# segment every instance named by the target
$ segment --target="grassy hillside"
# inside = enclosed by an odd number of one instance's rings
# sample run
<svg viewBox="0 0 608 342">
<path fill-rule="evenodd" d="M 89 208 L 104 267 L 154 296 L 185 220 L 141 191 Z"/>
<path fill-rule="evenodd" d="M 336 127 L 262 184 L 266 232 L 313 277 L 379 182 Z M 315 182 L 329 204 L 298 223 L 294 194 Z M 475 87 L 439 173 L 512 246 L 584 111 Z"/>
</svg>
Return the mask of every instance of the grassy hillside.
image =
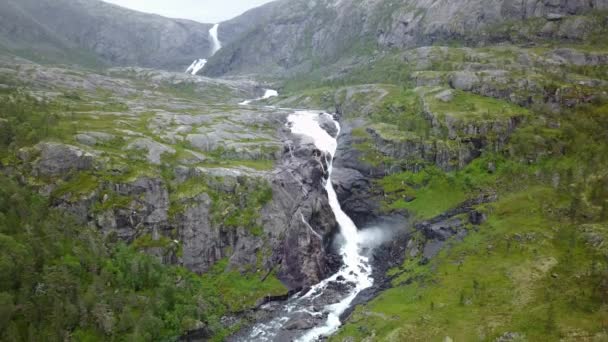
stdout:
<svg viewBox="0 0 608 342">
<path fill-rule="evenodd" d="M 454 240 L 436 257 L 429 261 L 419 257 L 407 258 L 402 266 L 390 271 L 393 287 L 371 302 L 358 308 L 346 325 L 332 340 L 341 341 L 346 337 L 354 337 L 356 341 L 371 337 L 375 340 L 398 341 L 443 341 L 446 335 L 456 341 L 493 340 L 511 332 L 523 340 L 538 341 L 555 340 L 604 339 L 608 312 L 606 253 L 605 249 L 608 202 L 606 144 L 596 143 L 603 138 L 608 127 L 608 106 L 598 103 L 562 113 L 562 128 L 554 132 L 543 132 L 542 125 L 532 123 L 515 134 L 506 150 L 499 153 L 488 152 L 461 171 L 444 173 L 431 169 L 415 173 L 396 174 L 380 180 L 378 185 L 391 195 L 406 191 L 415 199 L 407 203 L 389 196 L 386 204 L 390 210 L 405 209 L 420 219 L 429 218 L 455 206 L 479 192 L 492 192 L 498 195 L 498 201 L 475 208 L 488 216 L 488 221 L 478 226 L 468 225 L 468 236 L 461 241 Z M 545 157 L 532 163 L 521 153 L 533 148 L 530 141 L 553 138 L 554 134 L 558 134 L 566 152 L 562 155 Z M 490 173 L 487 166 L 491 163 L 497 167 Z M 425 238 L 418 236 L 418 244 Z"/>
</svg>

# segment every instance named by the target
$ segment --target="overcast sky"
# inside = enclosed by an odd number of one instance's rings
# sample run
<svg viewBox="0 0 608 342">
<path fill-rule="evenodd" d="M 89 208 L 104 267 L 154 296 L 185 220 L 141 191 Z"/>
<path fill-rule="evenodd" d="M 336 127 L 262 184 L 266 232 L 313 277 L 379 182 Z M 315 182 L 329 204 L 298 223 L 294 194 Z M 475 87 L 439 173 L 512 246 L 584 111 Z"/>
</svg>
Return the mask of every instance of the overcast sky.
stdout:
<svg viewBox="0 0 608 342">
<path fill-rule="evenodd" d="M 272 0 L 103 0 L 105 1 L 140 11 L 158 14 L 169 17 L 190 19 L 206 23 L 216 23 L 230 19 L 250 9 L 271 1 Z"/>
</svg>

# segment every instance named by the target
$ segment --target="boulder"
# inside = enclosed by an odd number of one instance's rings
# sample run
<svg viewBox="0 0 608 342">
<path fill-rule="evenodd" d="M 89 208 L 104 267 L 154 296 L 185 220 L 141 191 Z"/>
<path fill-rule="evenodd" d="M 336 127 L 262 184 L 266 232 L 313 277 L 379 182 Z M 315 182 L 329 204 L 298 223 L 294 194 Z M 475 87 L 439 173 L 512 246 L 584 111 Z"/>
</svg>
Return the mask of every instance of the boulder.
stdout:
<svg viewBox="0 0 608 342">
<path fill-rule="evenodd" d="M 435 98 L 443 102 L 450 102 L 452 101 L 454 97 L 454 93 L 452 90 L 449 89 L 442 91 L 434 96 L 436 97 Z"/>
<path fill-rule="evenodd" d="M 478 76 L 474 72 L 466 71 L 460 71 L 452 73 L 449 78 L 449 83 L 451 87 L 457 89 L 465 91 L 471 91 L 479 84 L 480 80 Z"/>
<path fill-rule="evenodd" d="M 35 174 L 39 176 L 59 176 L 64 175 L 72 171 L 76 171 L 89 170 L 93 168 L 93 163 L 94 159 L 92 154 L 86 152 L 74 146 L 57 143 L 45 142 L 37 145 L 37 148 L 40 152 L 40 156 L 34 168 Z"/>
<path fill-rule="evenodd" d="M 287 330 L 305 330 L 313 328 L 316 324 L 316 318 L 311 315 L 307 313 L 299 313 L 293 317 L 283 325 L 282 329 Z"/>
</svg>

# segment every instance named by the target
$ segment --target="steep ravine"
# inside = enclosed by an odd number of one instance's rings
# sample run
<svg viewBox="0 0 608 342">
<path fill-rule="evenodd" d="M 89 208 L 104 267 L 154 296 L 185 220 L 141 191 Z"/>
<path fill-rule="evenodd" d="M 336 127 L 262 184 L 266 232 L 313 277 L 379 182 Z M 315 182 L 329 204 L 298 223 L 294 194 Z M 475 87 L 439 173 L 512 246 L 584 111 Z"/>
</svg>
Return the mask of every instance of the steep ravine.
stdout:
<svg viewBox="0 0 608 342">
<path fill-rule="evenodd" d="M 325 187 L 330 205 L 340 228 L 339 232 L 335 239 L 343 264 L 340 270 L 328 278 L 291 298 L 266 321 L 258 323 L 242 336 L 235 337 L 233 341 L 248 341 L 252 340 L 263 341 L 312 341 L 335 332 L 341 324 L 340 316 L 350 305 L 353 299 L 363 290 L 372 285 L 371 270 L 367 257 L 363 252 L 361 236 L 357 228 L 349 217 L 342 211 L 331 180 L 333 157 L 337 148 L 337 141 L 336 137 L 339 132 L 339 124 L 328 114 L 319 114 L 311 112 L 296 112 L 288 117 L 291 132 L 304 138 L 305 143 L 314 145 L 318 152 L 316 157 L 325 167 Z M 302 221 L 312 229 L 302 215 Z M 261 308 L 263 310 L 269 309 L 273 304 Z"/>
<path fill-rule="evenodd" d="M 402 264 L 405 258 L 420 257 L 427 262 L 441 251 L 451 239 L 462 240 L 468 233 L 466 225 L 480 225 L 487 217 L 474 209 L 478 204 L 496 201 L 496 197 L 489 193 L 464 202 L 455 208 L 430 219 L 412 224 L 409 218 L 401 214 L 386 214 L 379 208 L 378 194 L 374 194 L 371 184 L 374 180 L 370 175 L 364 176 L 365 168 L 359 160 L 357 154 L 351 143 L 350 123 L 341 125 L 346 129 L 335 131 L 332 125 L 341 126 L 331 115 L 308 112 L 296 112 L 288 117 L 292 133 L 312 138 L 312 144 L 319 149 L 314 158 L 326 167 L 324 173 L 327 195 L 340 229 L 332 239 L 342 258 L 343 265 L 340 270 L 318 284 L 286 297 L 268 298 L 267 302 L 253 311 L 250 316 L 254 323 L 231 337 L 230 341 L 317 341 L 332 335 L 349 317 L 357 305 L 370 301 L 383 291 L 393 286 L 392 282 L 400 273 L 388 276 L 387 271 Z M 351 215 L 355 220 L 360 229 L 353 222 Z M 303 139 L 302 144 L 311 144 Z M 334 162 L 328 162 L 326 158 L 331 158 Z M 419 236 L 413 238 L 417 231 Z"/>
<path fill-rule="evenodd" d="M 287 116 L 289 130 L 299 139 L 289 148 L 295 151 L 312 149 L 310 161 L 321 166 L 322 179 L 314 178 L 325 184 L 325 193 L 340 230 L 323 235 L 317 233 L 319 221 L 310 222 L 302 215 L 300 220 L 319 241 L 324 241 L 321 254 L 330 259 L 323 261 L 329 265 L 335 265 L 337 261 L 331 260 L 336 252 L 340 258 L 342 266 L 338 269 L 333 269 L 333 274 L 315 285 L 292 291 L 289 296 L 268 297 L 261 301 L 257 308 L 239 315 L 252 323 L 232 336 L 228 341 L 316 341 L 334 334 L 348 317 L 356 305 L 369 301 L 390 285 L 390 278 L 386 276 L 387 270 L 403 262 L 406 248 L 411 249 L 413 244 L 409 242 L 411 234 L 407 218 L 401 215 L 389 215 L 382 213 L 374 203 L 378 200 L 371 191 L 372 179 L 356 170 L 359 162 L 350 143 L 350 133 L 349 124 L 345 124 L 346 130 L 341 130 L 337 115 L 307 111 L 300 111 Z M 301 162 L 294 162 L 298 153 L 285 156 L 292 159 L 292 165 L 302 166 Z M 457 213 L 467 212 L 468 208 L 464 208 Z M 442 248 L 438 245 L 435 250 Z"/>
</svg>

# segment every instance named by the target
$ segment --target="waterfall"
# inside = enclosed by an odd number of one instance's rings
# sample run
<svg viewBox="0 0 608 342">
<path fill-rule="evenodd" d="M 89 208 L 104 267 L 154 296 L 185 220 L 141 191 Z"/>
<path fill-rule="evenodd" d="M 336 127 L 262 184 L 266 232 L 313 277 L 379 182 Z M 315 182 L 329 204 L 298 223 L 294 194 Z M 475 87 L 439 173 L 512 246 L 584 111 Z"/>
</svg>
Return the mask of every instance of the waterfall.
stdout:
<svg viewBox="0 0 608 342">
<path fill-rule="evenodd" d="M 207 61 L 206 59 L 197 59 L 187 68 L 186 73 L 193 75 L 195 75 L 206 65 Z"/>
<path fill-rule="evenodd" d="M 218 37 L 218 34 L 219 24 L 215 24 L 209 31 L 209 34 L 211 38 L 212 42 L 212 50 L 211 55 L 213 55 L 218 51 L 220 50 L 222 46 L 220 41 Z"/>
<path fill-rule="evenodd" d="M 331 115 L 305 111 L 297 111 L 288 116 L 288 126 L 293 134 L 304 136 L 311 140 L 315 147 L 325 154 L 328 168 L 327 172 L 329 176 L 324 185 L 328 198 L 329 204 L 339 225 L 342 244 L 338 250 L 343 260 L 343 265 L 338 272 L 310 288 L 306 293 L 301 293 L 293 296 L 269 319 L 256 324 L 244 335 L 233 336 L 229 341 L 247 342 L 252 341 L 264 342 L 283 341 L 311 342 L 320 340 L 336 332 L 342 324 L 340 317 L 350 306 L 359 293 L 373 285 L 372 272 L 368 257 L 363 254 L 363 237 L 354 223 L 342 209 L 331 180 L 333 159 L 338 147 L 337 137 L 340 131 L 340 125 Z M 294 331 L 286 327 L 289 322 L 303 315 L 310 317 L 315 323 L 308 328 Z M 336 138 L 329 134 L 322 126 L 322 124 L 333 123 L 337 129 Z M 267 89 L 263 98 L 267 98 L 278 95 L 276 91 Z M 314 230 L 302 216 L 302 222 L 318 236 Z M 336 285 L 343 289 L 336 298 Z M 250 104 L 250 100 L 240 104 Z"/>
<path fill-rule="evenodd" d="M 324 310 L 328 315 L 325 323 L 310 330 L 297 340 L 303 342 L 314 341 L 320 337 L 329 335 L 337 331 L 341 324 L 339 317 L 350 305 L 354 298 L 363 290 L 372 286 L 371 269 L 368 262 L 368 258 L 360 254 L 361 248 L 360 234 L 355 224 L 342 209 L 331 181 L 332 165 L 333 158 L 337 149 L 337 138 L 334 138 L 320 126 L 320 114 L 308 112 L 296 112 L 288 117 L 292 133 L 310 137 L 318 149 L 329 154 L 331 160 L 328 160 L 329 174 L 325 186 L 330 204 L 340 228 L 340 232 L 344 242 L 340 250 L 344 265 L 336 274 L 312 287 L 310 291 L 301 298 L 305 298 L 321 291 L 331 282 L 336 282 L 339 278 L 343 282 L 349 282 L 355 285 L 343 299 L 337 303 L 326 306 Z M 332 120 L 339 132 L 341 126 L 328 114 L 321 114 Z"/>
<path fill-rule="evenodd" d="M 209 31 L 209 36 L 211 39 L 212 45 L 211 56 L 221 49 L 222 45 L 218 37 L 218 32 L 219 24 L 215 24 Z M 199 71 L 203 69 L 209 60 L 201 58 L 202 59 L 197 59 L 187 68 L 186 73 L 193 75 L 196 75 Z"/>
</svg>

